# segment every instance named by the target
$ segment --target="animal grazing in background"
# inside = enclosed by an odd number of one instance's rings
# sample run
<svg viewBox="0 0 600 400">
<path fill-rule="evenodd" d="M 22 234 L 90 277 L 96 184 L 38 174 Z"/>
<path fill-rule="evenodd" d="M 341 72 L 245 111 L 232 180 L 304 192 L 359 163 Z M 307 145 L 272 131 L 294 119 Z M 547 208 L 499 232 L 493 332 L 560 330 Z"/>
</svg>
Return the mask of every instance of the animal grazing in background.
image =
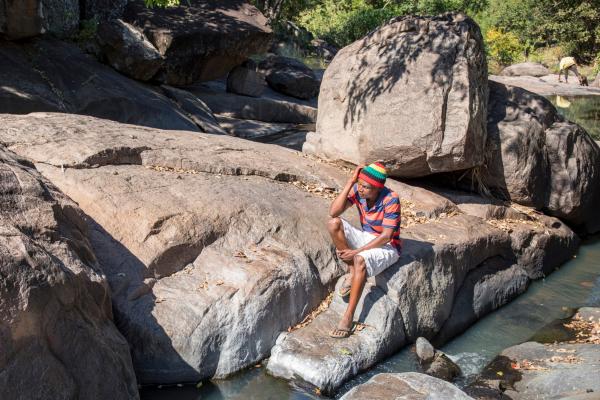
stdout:
<svg viewBox="0 0 600 400">
<path fill-rule="evenodd" d="M 578 79 L 581 86 L 588 86 L 587 77 L 580 74 L 577 68 L 577 64 L 574 57 L 563 57 L 559 63 L 559 67 L 558 82 L 562 82 L 561 77 L 564 71 L 565 78 L 565 82 L 568 83 L 568 77 L 569 71 L 572 71 Z"/>
</svg>

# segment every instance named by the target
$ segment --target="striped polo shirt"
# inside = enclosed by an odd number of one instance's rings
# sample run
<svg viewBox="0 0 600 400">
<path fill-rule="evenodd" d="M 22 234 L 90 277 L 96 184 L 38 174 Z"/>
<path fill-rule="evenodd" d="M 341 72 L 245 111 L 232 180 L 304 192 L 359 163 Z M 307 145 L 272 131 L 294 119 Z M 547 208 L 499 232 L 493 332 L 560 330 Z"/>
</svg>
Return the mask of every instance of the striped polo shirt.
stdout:
<svg viewBox="0 0 600 400">
<path fill-rule="evenodd" d="M 355 183 L 347 198 L 351 203 L 357 206 L 363 231 L 371 233 L 377 236 L 383 232 L 383 228 L 388 228 L 395 229 L 390 243 L 400 254 L 402 244 L 400 237 L 401 208 L 399 195 L 395 192 L 386 187 L 381 189 L 373 207 L 369 208 L 366 199 L 361 198 Z"/>
</svg>

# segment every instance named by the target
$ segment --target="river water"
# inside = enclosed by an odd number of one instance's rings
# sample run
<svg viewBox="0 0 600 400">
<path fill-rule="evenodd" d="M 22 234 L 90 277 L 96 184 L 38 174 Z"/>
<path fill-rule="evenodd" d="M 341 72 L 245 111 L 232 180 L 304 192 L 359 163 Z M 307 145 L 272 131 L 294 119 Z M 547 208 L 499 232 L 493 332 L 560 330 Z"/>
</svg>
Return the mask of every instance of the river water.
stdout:
<svg viewBox="0 0 600 400">
<path fill-rule="evenodd" d="M 578 96 L 574 97 L 562 96 L 548 96 L 549 100 L 554 104 L 560 114 L 564 116 L 565 118 L 581 125 L 595 140 L 600 141 L 600 96 L 596 95 Z"/>
<path fill-rule="evenodd" d="M 457 362 L 464 374 L 464 381 L 468 381 L 501 351 L 505 348 L 526 341 L 538 330 L 553 320 L 570 316 L 574 309 L 587 305 L 600 306 L 600 236 L 583 244 L 576 257 L 546 278 L 533 282 L 525 293 L 507 305 L 483 318 L 461 335 L 445 345 L 442 350 Z M 317 399 L 321 397 L 302 389 L 289 386 L 285 381 L 273 378 L 266 374 L 263 367 L 256 367 L 225 380 L 205 383 L 199 388 L 192 386 L 180 387 L 142 388 L 141 393 L 142 400 L 284 400 Z M 349 382 L 340 390 L 340 394 L 365 381 L 377 373 L 414 371 L 416 369 L 413 352 L 408 347 Z"/>
</svg>

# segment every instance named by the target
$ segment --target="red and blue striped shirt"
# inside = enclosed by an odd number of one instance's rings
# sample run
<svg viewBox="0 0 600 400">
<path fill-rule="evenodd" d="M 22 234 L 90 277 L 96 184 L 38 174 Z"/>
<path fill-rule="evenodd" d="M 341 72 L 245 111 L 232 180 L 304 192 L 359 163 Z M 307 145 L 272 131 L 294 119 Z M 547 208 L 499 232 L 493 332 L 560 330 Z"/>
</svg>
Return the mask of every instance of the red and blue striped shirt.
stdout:
<svg viewBox="0 0 600 400">
<path fill-rule="evenodd" d="M 382 233 L 384 228 L 389 228 L 394 230 L 390 244 L 400 253 L 402 244 L 400 237 L 401 207 L 399 195 L 395 192 L 386 187 L 382 188 L 373 206 L 369 208 L 366 199 L 361 198 L 357 188 L 357 184 L 355 184 L 349 194 L 347 200 L 358 207 L 360 220 L 363 231 L 371 233 L 378 236 Z"/>
</svg>

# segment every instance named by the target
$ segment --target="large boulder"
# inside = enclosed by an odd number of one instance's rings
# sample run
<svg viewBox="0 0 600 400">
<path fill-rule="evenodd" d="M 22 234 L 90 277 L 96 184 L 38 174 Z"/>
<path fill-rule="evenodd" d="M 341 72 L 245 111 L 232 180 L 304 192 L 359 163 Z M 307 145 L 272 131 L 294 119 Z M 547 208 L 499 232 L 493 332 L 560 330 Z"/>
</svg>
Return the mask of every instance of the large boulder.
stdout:
<svg viewBox="0 0 600 400">
<path fill-rule="evenodd" d="M 506 76 L 529 76 L 538 77 L 550 75 L 552 73 L 545 66 L 539 63 L 531 62 L 525 62 L 521 63 L 512 65 L 505 68 L 501 71 L 501 75 Z"/>
<path fill-rule="evenodd" d="M 254 97 L 259 97 L 264 93 L 265 85 L 264 78 L 257 73 L 254 68 L 248 68 L 245 66 L 238 66 L 230 71 L 227 78 L 227 92 Z"/>
<path fill-rule="evenodd" d="M 482 164 L 486 135 L 485 119 L 487 114 L 487 68 L 481 33 L 475 22 L 461 14 L 448 14 L 440 17 L 403 17 L 394 20 L 363 38 L 339 51 L 325 72 L 319 97 L 319 114 L 316 134 L 308 140 L 313 142 L 308 149 L 321 156 L 331 159 L 341 159 L 357 164 L 379 159 L 385 160 L 391 177 L 419 177 L 438 172 L 460 170 Z"/>
<path fill-rule="evenodd" d="M 79 208 L 38 173 L 32 165 L 0 146 L 0 349 L 0 398 L 15 400 L 42 399 L 119 399 L 126 400 L 139 398 L 128 345 L 113 323 L 109 287 L 100 269 L 90 243 L 84 215 Z"/>
<path fill-rule="evenodd" d="M 21 39 L 35 36 L 46 33 L 50 33 L 59 37 L 66 37 L 71 35 L 78 29 L 80 15 L 79 0 L 0 0 L 0 34 L 11 40 Z"/>
<path fill-rule="evenodd" d="M 141 383 L 168 383 L 196 381 L 212 377 L 224 377 L 267 357 L 279 333 L 300 322 L 325 296 L 329 287 L 342 272 L 336 263 L 325 225 L 329 200 L 308 191 L 310 187 L 328 188 L 338 184 L 326 175 L 332 168 L 310 161 L 299 153 L 276 147 L 228 137 L 189 132 L 161 131 L 82 116 L 62 114 L 31 114 L 27 116 L 2 116 L 0 142 L 10 143 L 10 148 L 32 160 L 58 186 L 80 205 L 91 218 L 92 244 L 113 291 L 113 302 L 117 324 L 130 343 L 136 373 Z M 69 143 L 71 151 L 64 152 L 64 141 Z M 94 127 L 82 131 L 81 126 Z"/>
<path fill-rule="evenodd" d="M 477 171 L 477 179 L 498 197 L 544 210 L 551 215 L 561 218 L 582 233 L 592 233 L 600 231 L 600 216 L 595 207 L 600 201 L 600 148 L 582 128 L 561 118 L 547 99 L 523 89 L 490 81 L 490 97 L 488 121 L 488 135 L 485 166 Z"/>
<path fill-rule="evenodd" d="M 318 95 L 320 82 L 312 70 L 300 61 L 287 57 L 271 54 L 258 65 L 258 71 L 265 76 L 266 81 L 272 89 L 286 95 L 296 97 L 302 99 L 310 99 Z"/>
<path fill-rule="evenodd" d="M 136 124 L 160 128 L 199 131 L 198 126 L 181 110 L 166 97 L 147 87 L 122 75 L 85 54 L 76 46 L 62 41 L 42 39 L 35 39 L 31 43 L 18 45 L 10 42 L 0 41 L 0 57 L 3 61 L 0 65 L 0 113 L 9 113 L 24 114 L 37 111 L 55 111 L 91 115 L 130 124 Z"/>
<path fill-rule="evenodd" d="M 266 51 L 269 45 L 272 34 L 266 19 L 256 8 L 241 0 L 228 0 L 216 2 L 205 0 L 190 0 L 175 7 L 161 8 L 147 8 L 142 0 L 134 0 L 127 5 L 124 15 L 124 20 L 140 28 L 165 59 L 162 80 L 169 85 L 187 85 L 199 80 L 209 80 L 225 76 L 233 67 L 242 63 L 249 55 Z"/>
<path fill-rule="evenodd" d="M 162 57 L 158 51 L 146 38 L 143 33 L 131 25 L 119 19 L 99 23 L 97 35 L 104 54 L 105 54 L 111 66 L 126 75 L 138 80 L 145 81 L 150 80 L 157 72 L 162 65 Z"/>
<path fill-rule="evenodd" d="M 423 374 L 412 372 L 406 372 L 404 373 L 382 373 L 376 375 L 365 383 L 359 385 L 352 389 L 339 399 L 342 400 L 361 400 L 365 399 L 374 400 L 404 399 L 419 400 L 471 400 L 473 399 L 453 385 L 442 380 Z"/>
</svg>

